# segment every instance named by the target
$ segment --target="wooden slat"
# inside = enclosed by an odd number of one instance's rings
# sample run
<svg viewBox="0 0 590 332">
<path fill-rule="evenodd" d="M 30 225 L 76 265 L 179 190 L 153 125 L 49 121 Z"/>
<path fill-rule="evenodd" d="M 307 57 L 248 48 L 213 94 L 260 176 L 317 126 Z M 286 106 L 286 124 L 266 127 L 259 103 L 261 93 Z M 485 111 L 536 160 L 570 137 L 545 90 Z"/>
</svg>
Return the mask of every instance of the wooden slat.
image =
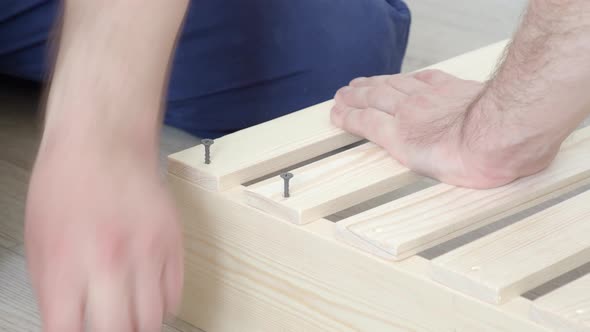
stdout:
<svg viewBox="0 0 590 332">
<path fill-rule="evenodd" d="M 329 101 L 288 115 L 226 136 L 216 140 L 211 147 L 211 163 L 207 165 L 204 161 L 204 147 L 200 145 L 169 156 L 169 172 L 210 190 L 222 191 L 272 172 L 350 144 L 361 139 L 349 134 L 331 125 L 329 114 L 333 101 Z"/>
<path fill-rule="evenodd" d="M 445 184 L 439 184 L 343 220 L 339 221 L 337 236 L 342 240 L 386 259 L 400 260 L 495 221 L 538 204 L 590 182 L 590 127 L 575 131 L 564 143 L 555 161 L 545 170 L 535 175 L 520 179 L 508 185 L 488 190 L 478 190 L 456 187 Z"/>
<path fill-rule="evenodd" d="M 388 192 L 416 180 L 418 176 L 404 167 L 392 158 L 380 147 L 372 143 L 367 143 L 291 171 L 294 176 L 290 182 L 290 197 L 284 198 L 283 179 L 277 176 L 247 188 L 245 192 L 248 204 L 278 217 L 296 224 L 303 224 L 347 208 L 361 202 Z"/>
<path fill-rule="evenodd" d="M 349 134 L 333 126 L 330 121 L 330 110 L 334 100 L 330 100 L 291 114 L 237 132 L 218 139 L 211 148 L 211 165 L 204 164 L 204 149 L 201 145 L 173 154 L 169 156 L 169 172 L 209 190 L 222 191 L 287 167 L 294 164 L 305 161 L 360 140 L 360 138 Z M 502 41 L 429 67 L 441 69 L 465 79 L 485 80 L 493 69 L 507 41 Z"/>
<path fill-rule="evenodd" d="M 590 332 L 590 275 L 586 275 L 534 301 L 531 315 L 534 320 L 556 331 L 586 332 Z"/>
<path fill-rule="evenodd" d="M 208 192 L 170 174 L 169 183 L 174 192 L 184 226 L 186 279 L 181 317 L 206 331 L 390 331 L 533 332 L 550 332 L 528 318 L 529 300 L 519 298 L 501 306 L 487 304 L 436 283 L 428 278 L 429 262 L 421 257 L 415 257 L 396 264 L 390 264 L 340 243 L 333 238 L 334 224 L 324 219 L 302 226 L 289 224 L 242 203 L 242 188 L 236 188 L 224 193 Z"/>
<path fill-rule="evenodd" d="M 452 251 L 432 260 L 433 279 L 447 286 L 492 303 L 501 303 L 536 287 L 558 276 L 590 261 L 590 192 L 585 192 L 568 200 Z"/>
</svg>

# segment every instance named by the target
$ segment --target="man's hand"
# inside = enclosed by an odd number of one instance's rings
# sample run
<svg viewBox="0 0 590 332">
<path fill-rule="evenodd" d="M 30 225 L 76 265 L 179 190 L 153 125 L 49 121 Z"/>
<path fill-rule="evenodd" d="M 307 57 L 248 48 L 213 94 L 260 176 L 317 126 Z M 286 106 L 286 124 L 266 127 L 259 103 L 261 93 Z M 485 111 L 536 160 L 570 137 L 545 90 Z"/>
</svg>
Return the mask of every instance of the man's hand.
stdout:
<svg viewBox="0 0 590 332">
<path fill-rule="evenodd" d="M 506 52 L 504 60 L 495 76 L 484 84 L 463 80 L 438 71 L 432 71 L 358 79 L 336 93 L 336 104 L 332 112 L 332 119 L 335 124 L 355 134 L 365 137 L 387 149 L 392 156 L 411 169 L 450 184 L 479 188 L 497 187 L 520 177 L 533 174 L 547 167 L 556 155 L 562 142 L 590 112 L 590 96 L 587 91 L 590 80 L 590 64 L 587 56 L 590 46 L 590 2 L 583 0 L 562 1 L 544 0 L 532 0 L 520 28 Z"/>
<path fill-rule="evenodd" d="M 44 332 L 82 332 L 82 322 L 87 321 L 89 330 L 110 332 L 159 331 L 165 313 L 171 311 L 178 303 L 182 282 L 181 242 L 179 228 L 171 201 L 159 178 L 158 163 L 158 141 L 168 74 L 176 40 L 188 5 L 188 0 L 154 1 L 131 0 L 119 1 L 85 1 L 65 0 L 56 59 L 46 103 L 46 120 L 39 152 L 32 176 L 26 210 L 26 239 L 29 268 L 41 309 Z"/>
<path fill-rule="evenodd" d="M 98 150 L 76 150 L 75 146 L 63 146 L 39 157 L 30 188 L 27 207 L 26 234 L 27 256 L 33 283 L 37 292 L 45 330 L 52 332 L 81 332 L 85 319 L 92 331 L 126 331 L 160 331 L 164 315 L 174 311 L 179 301 L 182 284 L 182 256 L 181 235 L 174 208 L 158 174 L 156 163 L 151 159 L 145 159 L 132 153 L 105 158 Z"/>
<path fill-rule="evenodd" d="M 505 165 L 494 165 L 492 159 L 487 157 L 502 142 L 516 142 L 526 135 L 523 128 L 512 132 L 513 137 L 486 137 L 487 132 L 474 132 L 474 127 L 467 125 L 473 120 L 469 114 L 481 114 L 486 108 L 493 117 L 486 118 L 486 129 L 502 125 L 505 115 L 497 110 L 493 101 L 483 95 L 484 85 L 478 82 L 462 80 L 434 69 L 413 74 L 392 75 L 355 79 L 350 85 L 339 90 L 335 98 L 336 103 L 332 112 L 332 119 L 335 124 L 357 135 L 365 137 L 386 149 L 394 157 L 407 167 L 450 184 L 479 188 L 485 188 L 503 185 L 528 172 L 532 172 L 547 165 L 553 157 L 554 150 L 549 151 L 535 160 L 531 160 L 531 165 L 537 165 L 532 169 L 528 168 L 512 169 L 509 162 Z M 497 155 L 498 159 L 504 156 Z"/>
</svg>

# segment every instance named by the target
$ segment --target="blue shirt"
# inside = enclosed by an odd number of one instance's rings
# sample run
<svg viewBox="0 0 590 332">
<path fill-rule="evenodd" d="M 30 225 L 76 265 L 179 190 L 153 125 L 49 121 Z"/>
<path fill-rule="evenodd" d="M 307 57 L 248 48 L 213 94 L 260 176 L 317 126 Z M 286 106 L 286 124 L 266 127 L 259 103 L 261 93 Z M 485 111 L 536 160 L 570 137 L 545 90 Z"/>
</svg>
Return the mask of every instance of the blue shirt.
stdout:
<svg viewBox="0 0 590 332">
<path fill-rule="evenodd" d="M 335 92 L 355 77 L 399 73 L 406 49 L 411 19 L 408 7 L 400 0 L 203 0 L 191 2 L 174 57 L 166 104 L 165 123 L 201 137 L 215 138 L 277 117 L 332 98 Z M 59 0 L 2 0 L 0 4 L 0 73 L 36 81 L 43 81 L 47 74 L 48 37 L 58 14 Z"/>
</svg>

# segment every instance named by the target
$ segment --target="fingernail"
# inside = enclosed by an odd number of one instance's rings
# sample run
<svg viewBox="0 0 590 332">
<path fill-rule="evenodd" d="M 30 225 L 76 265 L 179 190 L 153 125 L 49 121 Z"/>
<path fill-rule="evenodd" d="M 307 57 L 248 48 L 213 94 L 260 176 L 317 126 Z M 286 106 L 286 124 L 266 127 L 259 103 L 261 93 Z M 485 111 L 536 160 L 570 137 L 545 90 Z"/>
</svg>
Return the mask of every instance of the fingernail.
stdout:
<svg viewBox="0 0 590 332">
<path fill-rule="evenodd" d="M 332 113 L 336 115 L 341 113 L 344 110 L 337 104 L 332 107 Z"/>
<path fill-rule="evenodd" d="M 336 99 L 335 97 L 336 102 L 344 102 L 348 99 L 350 98 L 351 92 L 354 88 L 350 87 L 351 86 L 341 87 L 336 95 Z"/>
<path fill-rule="evenodd" d="M 350 83 L 350 85 L 354 86 L 355 85 L 360 84 L 367 80 L 367 78 L 365 77 L 361 77 L 353 79 Z"/>
<path fill-rule="evenodd" d="M 332 111 L 330 115 L 330 117 L 332 124 L 338 127 L 340 127 L 341 123 L 340 119 L 343 111 L 344 110 L 336 105 L 332 108 Z"/>
<path fill-rule="evenodd" d="M 349 86 L 345 86 L 340 89 L 340 93 L 345 94 L 349 93 L 353 88 Z"/>
</svg>

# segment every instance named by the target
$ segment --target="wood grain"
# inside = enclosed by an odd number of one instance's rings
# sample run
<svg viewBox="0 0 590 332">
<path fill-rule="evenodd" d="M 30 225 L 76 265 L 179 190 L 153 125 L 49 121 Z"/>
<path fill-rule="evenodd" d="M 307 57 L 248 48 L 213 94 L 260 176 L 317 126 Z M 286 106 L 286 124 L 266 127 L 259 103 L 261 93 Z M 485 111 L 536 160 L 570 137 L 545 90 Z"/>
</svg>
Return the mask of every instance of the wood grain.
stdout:
<svg viewBox="0 0 590 332">
<path fill-rule="evenodd" d="M 207 331 L 462 331 L 547 331 L 528 320 L 529 300 L 518 299 L 501 306 L 487 304 L 440 285 L 428 278 L 428 262 L 418 256 L 394 265 L 336 241 L 333 236 L 334 223 L 322 219 L 306 225 L 296 225 L 285 222 L 241 202 L 242 189 L 237 188 L 227 192 L 211 192 L 171 175 L 170 184 L 176 197 L 184 225 L 186 281 L 182 318 Z"/>
<path fill-rule="evenodd" d="M 290 197 L 284 198 L 283 178 L 275 177 L 249 187 L 245 191 L 247 203 L 266 212 L 296 224 L 303 224 L 345 209 L 364 201 L 401 187 L 418 179 L 419 177 L 393 159 L 380 147 L 372 143 L 367 143 L 291 171 L 294 176 L 290 181 Z"/>
<path fill-rule="evenodd" d="M 432 278 L 447 286 L 461 291 L 491 303 L 502 303 L 542 284 L 564 273 L 574 269 L 590 261 L 590 225 L 588 221 L 590 217 L 590 192 L 585 192 L 566 201 L 531 216 L 525 219 L 452 251 L 432 260 L 433 271 Z"/>
<path fill-rule="evenodd" d="M 590 275 L 586 275 L 534 301 L 531 314 L 533 319 L 543 324 L 556 331 L 583 332 L 590 332 Z"/>
<path fill-rule="evenodd" d="M 342 131 L 331 125 L 329 113 L 333 102 L 328 101 L 262 124 L 217 139 L 211 147 L 211 165 L 204 164 L 204 147 L 201 145 L 173 154 L 169 156 L 169 171 L 178 176 L 210 190 L 224 190 L 296 163 L 304 161 L 338 148 L 355 142 L 361 139 Z"/>
<path fill-rule="evenodd" d="M 563 145 L 553 164 L 545 170 L 535 175 L 520 179 L 510 184 L 489 190 L 478 190 L 456 187 L 445 184 L 439 184 L 343 220 L 338 222 L 338 237 L 342 240 L 386 259 L 399 260 L 407 257 L 515 213 L 545 201 L 590 182 L 590 128 L 582 128 L 573 133 Z"/>
</svg>

